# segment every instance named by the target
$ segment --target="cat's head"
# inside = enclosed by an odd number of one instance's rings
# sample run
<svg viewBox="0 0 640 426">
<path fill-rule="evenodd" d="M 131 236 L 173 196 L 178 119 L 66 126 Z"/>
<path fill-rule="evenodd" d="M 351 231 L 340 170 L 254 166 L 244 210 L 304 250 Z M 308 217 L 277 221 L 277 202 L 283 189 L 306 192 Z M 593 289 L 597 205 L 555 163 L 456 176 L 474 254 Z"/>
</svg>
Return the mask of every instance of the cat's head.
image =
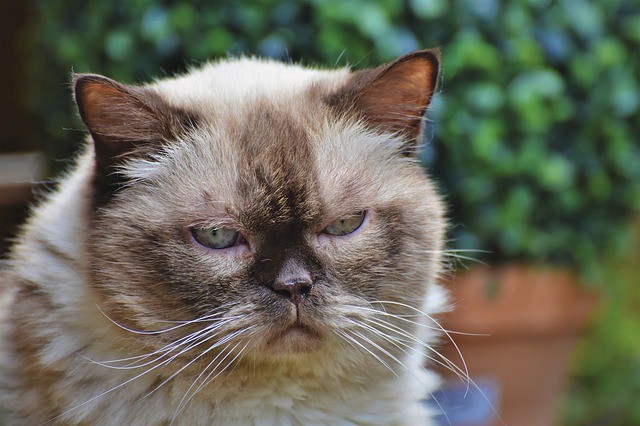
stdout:
<svg viewBox="0 0 640 426">
<path fill-rule="evenodd" d="M 378 68 L 351 73 L 347 70 L 323 71 L 255 59 L 241 59 L 211 64 L 180 77 L 142 86 L 127 86 L 97 75 L 75 75 L 75 96 L 82 118 L 92 136 L 95 153 L 94 195 L 88 239 L 91 283 L 104 314 L 126 328 L 143 332 L 130 334 L 144 345 L 160 351 L 167 343 L 189 360 L 209 350 L 211 356 L 226 352 L 273 360 L 316 352 L 358 349 L 359 335 L 368 336 L 384 348 L 389 344 L 368 328 L 382 326 L 406 328 L 394 315 L 416 315 L 437 272 L 444 227 L 440 200 L 414 157 L 424 115 L 436 86 L 439 60 L 435 51 L 418 51 Z M 375 312 L 389 312 L 389 318 Z"/>
</svg>

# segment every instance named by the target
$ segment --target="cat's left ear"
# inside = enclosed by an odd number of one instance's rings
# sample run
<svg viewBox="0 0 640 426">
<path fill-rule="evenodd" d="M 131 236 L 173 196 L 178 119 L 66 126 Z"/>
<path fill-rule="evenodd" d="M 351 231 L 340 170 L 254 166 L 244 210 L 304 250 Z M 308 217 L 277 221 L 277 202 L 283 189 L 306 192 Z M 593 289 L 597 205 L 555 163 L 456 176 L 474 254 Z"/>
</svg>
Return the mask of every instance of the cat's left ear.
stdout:
<svg viewBox="0 0 640 426">
<path fill-rule="evenodd" d="M 133 157 L 145 156 L 160 150 L 163 144 L 176 138 L 193 127 L 196 120 L 193 115 L 170 105 L 150 87 L 125 85 L 103 76 L 92 74 L 75 74 L 73 78 L 75 98 L 81 118 L 91 134 L 94 145 L 96 174 L 94 180 L 96 204 L 108 201 L 118 188 L 128 183 L 119 166 L 125 161 Z"/>
<path fill-rule="evenodd" d="M 440 65 L 440 55 L 437 49 L 416 51 L 401 57 L 394 61 L 376 68 L 362 70 L 352 74 L 344 87 L 330 96 L 328 100 L 331 105 L 338 108 L 343 114 L 356 113 L 369 124 L 382 130 L 402 135 L 409 139 L 414 147 L 416 140 L 420 135 L 424 114 L 429 105 L 437 85 Z"/>
<path fill-rule="evenodd" d="M 122 84 L 103 76 L 92 74 L 75 74 L 73 78 L 74 88 L 74 95 L 80 115 L 91 135 L 95 146 L 96 159 L 99 171 L 109 174 L 113 173 L 113 166 L 129 156 L 157 149 L 164 141 L 171 140 L 186 129 L 193 118 L 183 112 L 169 106 L 158 94 L 147 88 Z"/>
</svg>

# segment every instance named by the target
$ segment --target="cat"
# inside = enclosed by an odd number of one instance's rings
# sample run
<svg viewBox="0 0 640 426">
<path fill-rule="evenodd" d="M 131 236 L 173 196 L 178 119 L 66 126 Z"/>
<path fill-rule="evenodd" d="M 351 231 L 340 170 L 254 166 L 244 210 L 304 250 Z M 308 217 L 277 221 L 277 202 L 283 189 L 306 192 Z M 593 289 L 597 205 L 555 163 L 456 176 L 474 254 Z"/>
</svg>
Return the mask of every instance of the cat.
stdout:
<svg viewBox="0 0 640 426">
<path fill-rule="evenodd" d="M 257 58 L 237 58 L 208 63 L 185 74 L 138 86 L 121 84 L 101 75 L 74 74 L 74 98 L 89 135 L 84 149 L 56 189 L 35 207 L 15 242 L 0 280 L 0 392 L 7 424 L 187 424 L 278 424 L 431 424 L 433 412 L 423 401 L 438 384 L 435 374 L 423 366 L 426 357 L 438 361 L 435 345 L 443 331 L 432 316 L 446 308 L 446 293 L 435 281 L 444 268 L 441 257 L 445 228 L 443 204 L 433 184 L 425 174 L 416 155 L 428 105 L 439 81 L 439 51 L 422 49 L 375 68 L 362 70 L 319 70 Z"/>
</svg>

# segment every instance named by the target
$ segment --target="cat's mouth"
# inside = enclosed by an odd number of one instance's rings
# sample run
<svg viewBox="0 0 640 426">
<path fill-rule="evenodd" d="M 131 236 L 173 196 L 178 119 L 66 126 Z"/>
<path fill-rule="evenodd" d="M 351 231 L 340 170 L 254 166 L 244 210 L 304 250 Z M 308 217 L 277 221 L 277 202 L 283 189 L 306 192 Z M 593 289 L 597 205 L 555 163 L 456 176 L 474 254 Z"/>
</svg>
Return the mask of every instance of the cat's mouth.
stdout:
<svg viewBox="0 0 640 426">
<path fill-rule="evenodd" d="M 311 327 L 300 322 L 296 322 L 273 334 L 266 342 L 267 348 L 274 351 L 282 354 L 291 353 L 310 352 L 318 348 L 322 340 L 320 333 Z"/>
</svg>

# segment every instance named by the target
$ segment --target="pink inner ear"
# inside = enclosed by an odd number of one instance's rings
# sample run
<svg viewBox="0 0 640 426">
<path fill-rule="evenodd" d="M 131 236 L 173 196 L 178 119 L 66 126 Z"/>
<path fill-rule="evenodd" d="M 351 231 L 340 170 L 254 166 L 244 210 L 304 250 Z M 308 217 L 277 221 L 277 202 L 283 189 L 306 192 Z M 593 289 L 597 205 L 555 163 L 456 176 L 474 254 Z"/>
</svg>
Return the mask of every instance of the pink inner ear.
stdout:
<svg viewBox="0 0 640 426">
<path fill-rule="evenodd" d="M 369 123 L 383 130 L 408 136 L 413 142 L 419 135 L 423 115 L 429 104 L 436 86 L 439 69 L 439 60 L 437 51 L 426 50 L 414 52 L 404 56 L 391 63 L 378 68 L 365 70 L 354 73 L 347 85 L 329 102 L 333 104 L 347 104 L 340 107 L 354 108 Z"/>
<path fill-rule="evenodd" d="M 90 81 L 82 86 L 81 92 L 82 100 L 81 110 L 83 113 L 83 117 L 88 127 L 92 132 L 102 135 L 108 135 L 115 128 L 121 127 L 123 123 L 121 123 L 123 114 L 120 104 L 126 103 L 124 100 L 126 95 L 122 92 L 107 84 Z"/>
<path fill-rule="evenodd" d="M 122 142 L 145 141 L 156 140 L 162 136 L 162 125 L 158 116 L 132 89 L 101 76 L 81 76 L 76 82 L 76 98 L 82 119 L 93 136 L 96 143 L 116 144 Z"/>
<path fill-rule="evenodd" d="M 372 123 L 386 129 L 396 132 L 408 134 L 413 138 L 418 136 L 423 115 L 430 102 L 435 86 L 438 71 L 437 64 L 426 58 L 420 56 L 397 61 L 381 72 L 363 91 L 357 100 L 357 104 Z"/>
</svg>

